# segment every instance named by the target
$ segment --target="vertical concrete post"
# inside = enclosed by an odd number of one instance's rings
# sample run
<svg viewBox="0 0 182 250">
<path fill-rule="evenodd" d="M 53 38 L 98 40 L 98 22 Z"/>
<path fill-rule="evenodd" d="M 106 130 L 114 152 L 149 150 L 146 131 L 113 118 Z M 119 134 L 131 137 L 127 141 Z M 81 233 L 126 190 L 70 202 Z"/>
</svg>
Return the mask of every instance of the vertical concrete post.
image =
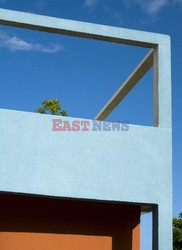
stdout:
<svg viewBox="0 0 182 250">
<path fill-rule="evenodd" d="M 158 250 L 158 207 L 157 205 L 153 207 L 152 214 L 152 250 Z"/>
</svg>

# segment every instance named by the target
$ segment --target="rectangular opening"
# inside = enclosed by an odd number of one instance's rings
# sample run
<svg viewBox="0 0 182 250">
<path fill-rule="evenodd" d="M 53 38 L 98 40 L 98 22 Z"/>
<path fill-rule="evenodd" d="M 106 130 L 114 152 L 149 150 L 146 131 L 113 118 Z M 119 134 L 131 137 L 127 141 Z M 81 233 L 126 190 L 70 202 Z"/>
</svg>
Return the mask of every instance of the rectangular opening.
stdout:
<svg viewBox="0 0 182 250">
<path fill-rule="evenodd" d="M 0 41 L 1 59 L 3 62 L 1 70 L 1 82 L 2 90 L 0 94 L 0 107 L 3 108 L 34 112 L 36 108 L 41 106 L 41 102 L 48 99 L 55 98 L 60 100 L 63 109 L 68 110 L 68 116 L 93 119 L 99 111 L 127 78 L 136 66 L 143 58 L 150 49 L 106 42 L 46 33 L 38 31 L 1 26 L 0 31 Z M 153 100 L 152 73 L 149 72 L 149 76 L 144 77 L 141 83 L 133 89 L 123 101 L 106 120 L 109 121 L 126 122 L 132 124 L 153 125 L 153 111 L 152 106 Z M 140 99 L 143 98 L 143 103 Z"/>
<path fill-rule="evenodd" d="M 47 250 L 57 249 L 68 250 L 77 250 L 83 249 L 83 245 L 87 249 L 95 249 L 112 250 L 125 249 L 138 250 L 140 241 L 140 206 L 130 204 L 112 203 L 81 200 L 57 199 L 53 198 L 8 194 L 0 194 L 0 204 L 1 208 L 0 219 L 0 243 L 4 250 L 15 250 L 26 248 L 23 246 L 27 245 L 26 249 L 43 250 L 46 242 Z"/>
</svg>

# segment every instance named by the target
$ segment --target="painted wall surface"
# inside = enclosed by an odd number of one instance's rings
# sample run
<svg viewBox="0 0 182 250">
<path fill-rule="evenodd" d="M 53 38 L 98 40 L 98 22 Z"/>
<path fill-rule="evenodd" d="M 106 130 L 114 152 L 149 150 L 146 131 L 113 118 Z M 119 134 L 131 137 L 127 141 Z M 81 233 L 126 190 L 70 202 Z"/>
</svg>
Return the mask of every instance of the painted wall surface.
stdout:
<svg viewBox="0 0 182 250">
<path fill-rule="evenodd" d="M 171 190 L 169 187 L 171 183 L 171 153 L 170 149 L 171 141 L 171 131 L 167 128 L 159 128 L 129 125 L 129 131 L 85 131 L 70 132 L 68 131 L 52 132 L 52 120 L 55 116 L 6 110 L 0 110 L 0 136 L 1 140 L 0 147 L 0 190 L 3 191 L 66 197 L 106 200 L 122 201 L 129 202 L 162 204 L 167 208 L 169 205 L 169 198 L 171 198 Z M 75 118 L 62 118 L 63 119 L 72 122 Z"/>
<path fill-rule="evenodd" d="M 0 147 L 0 191 L 64 197 L 111 201 L 116 201 L 154 204 L 158 204 L 158 214 L 155 221 L 158 220 L 159 242 L 161 250 L 171 250 L 172 241 L 171 240 L 172 234 L 171 219 L 172 221 L 171 164 L 171 128 L 163 127 L 156 128 L 152 127 L 129 125 L 129 131 L 79 131 L 75 132 L 63 131 L 58 132 L 52 131 L 53 124 L 52 119 L 57 117 L 46 115 L 6 110 L 0 110 L 0 136 L 1 140 Z M 62 118 L 71 122 L 76 119 L 67 117 Z"/>
<path fill-rule="evenodd" d="M 68 200 L 18 195 L 13 195 L 1 194 L 0 197 L 0 247 L 1 250 L 53 250 L 81 250 L 85 249 L 90 250 L 117 250 L 121 249 L 130 250 L 140 250 L 140 207 L 132 205 L 125 205 L 117 203 L 107 203 L 90 201 Z"/>
<path fill-rule="evenodd" d="M 67 250 L 81 250 L 86 248 L 88 250 L 101 250 L 99 249 L 106 250 L 112 250 L 112 238 L 107 236 L 108 237 L 100 236 L 91 236 L 69 235 L 53 234 L 31 233 L 0 233 L 0 246 L 2 250 L 18 250 L 22 249 L 31 250 Z"/>
</svg>

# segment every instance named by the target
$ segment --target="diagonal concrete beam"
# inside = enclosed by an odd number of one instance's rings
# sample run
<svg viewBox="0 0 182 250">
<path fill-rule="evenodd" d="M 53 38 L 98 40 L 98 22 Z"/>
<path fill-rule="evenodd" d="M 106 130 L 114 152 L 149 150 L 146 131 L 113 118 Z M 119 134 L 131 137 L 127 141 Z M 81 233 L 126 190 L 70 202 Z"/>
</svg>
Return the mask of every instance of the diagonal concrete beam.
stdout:
<svg viewBox="0 0 182 250">
<path fill-rule="evenodd" d="M 146 56 L 138 65 L 132 73 L 128 78 L 121 86 L 118 90 L 111 98 L 97 115 L 95 118 L 97 120 L 105 120 L 107 117 L 117 106 L 125 97 L 132 89 L 138 82 L 149 70 L 153 65 L 153 48 Z"/>
</svg>

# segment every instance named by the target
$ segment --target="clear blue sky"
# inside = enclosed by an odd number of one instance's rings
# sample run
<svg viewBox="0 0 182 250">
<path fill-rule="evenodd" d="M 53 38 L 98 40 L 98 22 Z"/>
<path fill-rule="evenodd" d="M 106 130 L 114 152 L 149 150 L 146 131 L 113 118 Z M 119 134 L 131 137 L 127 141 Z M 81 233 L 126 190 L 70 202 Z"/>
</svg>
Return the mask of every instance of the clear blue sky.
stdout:
<svg viewBox="0 0 182 250">
<path fill-rule="evenodd" d="M 0 108 L 23 110 L 33 112 L 44 99 L 56 97 L 61 100 L 63 108 L 67 109 L 70 116 L 74 117 L 93 118 L 143 57 L 147 53 L 147 49 L 103 42 L 44 33 L 8 27 L 0 26 L 0 57 L 1 61 L 0 72 L 1 91 L 0 96 Z M 172 40 L 172 73 L 173 95 L 173 190 L 173 212 L 176 217 L 182 210 L 182 200 L 181 196 L 182 184 L 181 150 L 182 146 L 182 119 L 181 115 L 182 99 L 182 84 L 181 80 L 182 64 L 182 0 L 58 0 L 0 0 L 0 7 L 9 9 L 41 14 L 64 18 L 129 28 L 155 32 L 169 34 Z M 113 121 L 127 121 L 135 124 L 152 125 L 152 69 L 127 97 L 107 119 Z"/>
</svg>

